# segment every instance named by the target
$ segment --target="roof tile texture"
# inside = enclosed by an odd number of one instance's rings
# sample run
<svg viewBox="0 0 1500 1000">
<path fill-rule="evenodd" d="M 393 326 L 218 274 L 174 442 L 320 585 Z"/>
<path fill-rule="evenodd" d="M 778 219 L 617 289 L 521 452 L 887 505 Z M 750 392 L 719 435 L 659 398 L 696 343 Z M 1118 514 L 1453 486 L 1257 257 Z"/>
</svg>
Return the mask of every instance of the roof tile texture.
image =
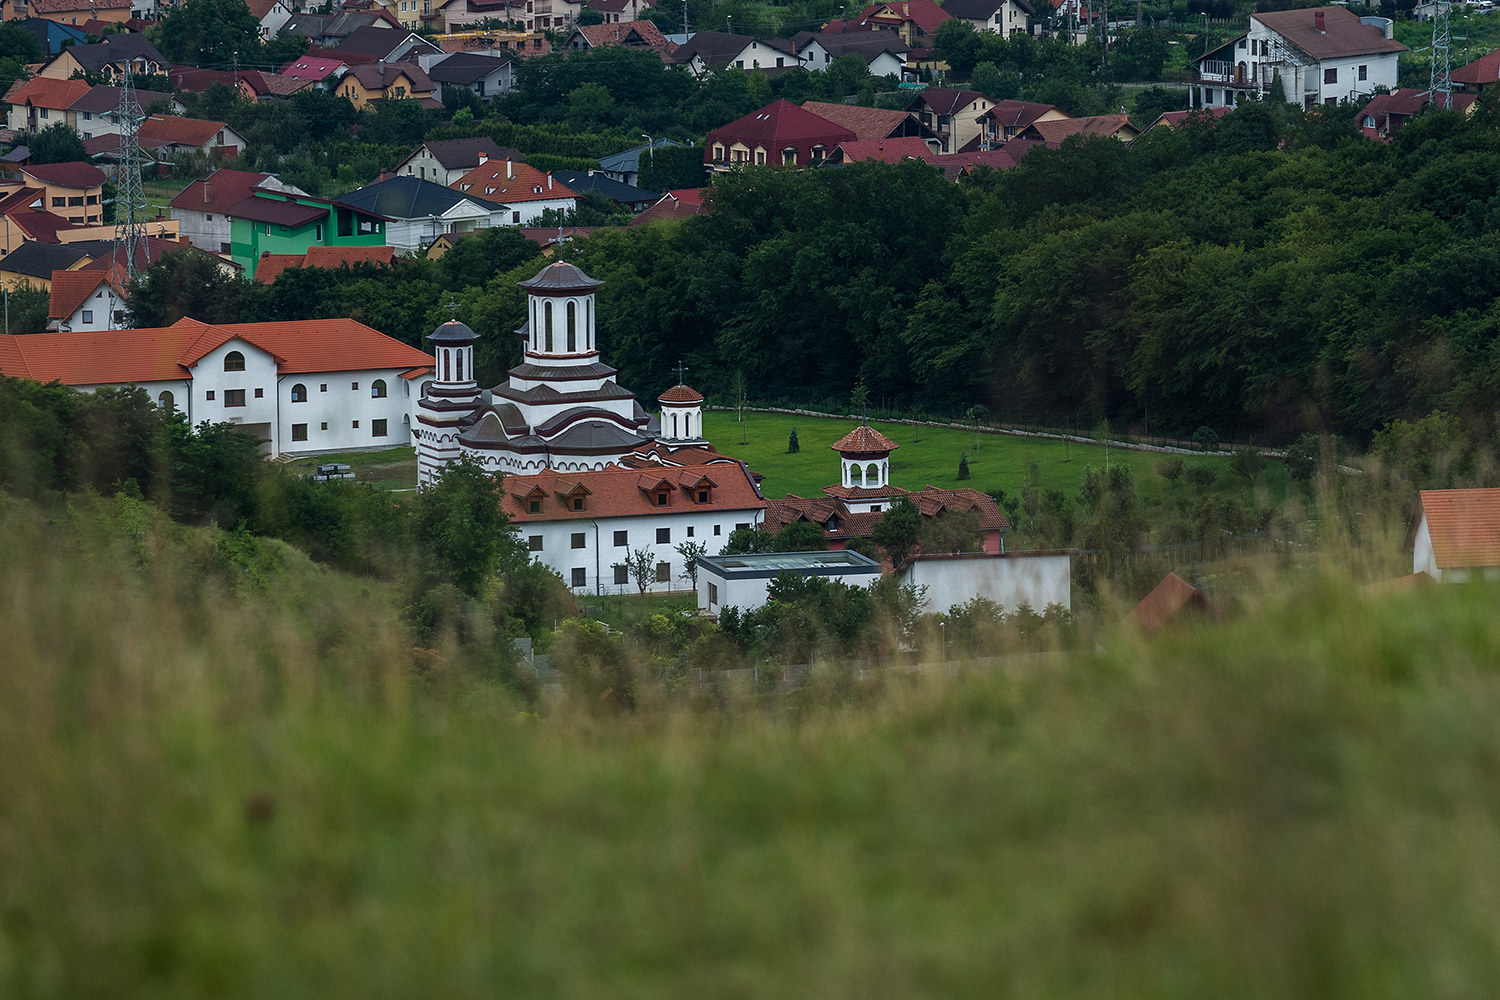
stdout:
<svg viewBox="0 0 1500 1000">
<path fill-rule="evenodd" d="M 1442 569 L 1500 566 L 1500 489 L 1463 489 L 1457 490 L 1421 491 L 1420 496 L 1422 514 L 1426 519 L 1437 566 Z"/>
<path fill-rule="evenodd" d="M 704 478 L 704 468 L 668 468 L 646 471 L 627 468 L 611 468 L 599 471 L 566 473 L 546 472 L 533 475 L 511 475 L 504 478 L 505 496 L 501 507 L 517 523 L 563 520 L 589 521 L 601 517 L 644 516 L 656 517 L 687 512 L 754 510 L 767 506 L 742 463 L 724 463 L 713 468 L 709 503 L 703 504 L 680 489 Z M 581 485 L 588 491 L 584 511 L 574 511 L 556 496 L 571 492 Z M 677 487 L 668 491 L 668 506 L 658 506 L 655 493 L 647 492 L 664 478 Z M 537 489 L 546 494 L 539 514 L 530 513 L 529 504 L 523 499 Z"/>
<path fill-rule="evenodd" d="M 1301 49 L 1318 59 L 1355 55 L 1407 51 L 1407 47 L 1393 39 L 1386 39 L 1380 29 L 1360 23 L 1359 16 L 1343 7 L 1325 7 L 1254 13 L 1250 15 Z M 1319 14 L 1323 15 L 1325 31 L 1317 31 L 1316 20 Z"/>
</svg>

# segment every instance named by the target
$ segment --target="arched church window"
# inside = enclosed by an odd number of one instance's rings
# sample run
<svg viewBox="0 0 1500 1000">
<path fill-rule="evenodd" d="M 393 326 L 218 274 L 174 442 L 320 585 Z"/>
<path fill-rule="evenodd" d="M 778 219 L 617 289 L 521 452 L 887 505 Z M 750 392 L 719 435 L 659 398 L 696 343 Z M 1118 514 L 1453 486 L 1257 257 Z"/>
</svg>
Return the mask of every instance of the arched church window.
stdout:
<svg viewBox="0 0 1500 1000">
<path fill-rule="evenodd" d="M 172 392 L 163 390 L 159 395 L 157 401 L 160 408 L 164 410 L 170 411 L 174 408 L 175 400 Z"/>
<path fill-rule="evenodd" d="M 591 313 L 591 309 L 592 299 L 585 299 L 585 326 L 586 350 L 593 350 L 592 337 L 593 327 Z"/>
<path fill-rule="evenodd" d="M 868 466 L 866 477 L 867 484 L 877 484 L 879 481 L 879 466 L 873 463 Z"/>
<path fill-rule="evenodd" d="M 457 380 L 461 382 L 464 381 L 464 362 L 465 352 L 461 350 L 456 352 L 456 368 Z"/>
<path fill-rule="evenodd" d="M 683 418 L 684 426 L 684 438 L 690 438 L 693 436 L 691 426 L 691 414 L 685 414 Z"/>
<path fill-rule="evenodd" d="M 550 301 L 544 304 L 543 308 L 545 320 L 545 351 L 549 353 L 553 351 L 553 305 Z"/>
<path fill-rule="evenodd" d="M 307 402 L 307 388 L 305 384 L 297 383 L 292 386 L 291 391 L 291 402 Z"/>
<path fill-rule="evenodd" d="M 240 351 L 232 351 L 225 355 L 224 362 L 224 371 L 229 372 L 245 371 L 246 366 L 245 357 Z"/>
<path fill-rule="evenodd" d="M 443 381 L 447 382 L 451 381 L 450 356 L 450 351 L 444 348 L 443 355 Z"/>
<path fill-rule="evenodd" d="M 576 340 L 576 304 L 574 300 L 569 300 L 566 307 L 567 337 L 567 352 L 572 353 L 577 351 Z"/>
<path fill-rule="evenodd" d="M 672 436 L 674 439 L 678 437 L 678 416 L 674 413 L 672 416 Z"/>
</svg>

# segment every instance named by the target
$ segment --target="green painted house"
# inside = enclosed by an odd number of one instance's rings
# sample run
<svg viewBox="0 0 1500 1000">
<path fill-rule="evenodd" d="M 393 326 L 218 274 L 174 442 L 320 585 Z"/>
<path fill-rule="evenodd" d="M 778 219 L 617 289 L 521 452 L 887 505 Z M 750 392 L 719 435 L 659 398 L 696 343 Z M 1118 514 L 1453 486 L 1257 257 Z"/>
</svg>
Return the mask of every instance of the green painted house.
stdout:
<svg viewBox="0 0 1500 1000">
<path fill-rule="evenodd" d="M 246 277 L 252 278 L 262 254 L 304 254 L 312 246 L 385 246 L 385 217 L 334 201 L 309 197 L 257 191 L 254 195 L 235 204 L 227 213 L 231 222 L 231 259 L 245 269 Z"/>
</svg>

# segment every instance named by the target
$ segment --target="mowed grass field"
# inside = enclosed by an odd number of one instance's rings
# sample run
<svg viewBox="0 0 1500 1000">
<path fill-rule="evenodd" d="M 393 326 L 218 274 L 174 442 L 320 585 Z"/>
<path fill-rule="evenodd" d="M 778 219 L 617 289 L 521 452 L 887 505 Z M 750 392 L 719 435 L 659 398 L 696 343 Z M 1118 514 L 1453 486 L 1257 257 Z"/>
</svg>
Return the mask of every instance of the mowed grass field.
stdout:
<svg viewBox="0 0 1500 1000">
<path fill-rule="evenodd" d="M 943 488 L 969 487 L 986 493 L 1001 488 L 1010 496 L 1020 496 L 1029 461 L 1038 464 L 1042 489 L 1061 489 L 1070 496 L 1077 492 L 1085 467 L 1104 468 L 1106 451 L 1101 445 L 1072 443 L 1004 434 L 982 434 L 976 451 L 973 434 L 960 430 L 871 421 L 871 426 L 901 446 L 892 454 L 891 481 L 896 486 L 915 490 L 929 484 Z M 759 413 L 749 413 L 743 430 L 730 411 L 708 411 L 704 421 L 708 438 L 721 452 L 745 460 L 752 470 L 766 476 L 761 488 L 768 498 L 817 496 L 825 486 L 840 482 L 840 462 L 830 446 L 855 426 L 848 420 Z M 1173 489 L 1154 469 L 1166 455 L 1111 447 L 1108 462 L 1129 464 L 1141 496 L 1169 496 Z M 1279 504 L 1285 494 L 1284 468 L 1272 461 L 1261 476 L 1255 498 L 1261 502 Z M 1250 494 L 1249 484 L 1228 474 L 1229 454 L 1184 457 L 1188 463 L 1214 463 L 1222 469 L 1219 492 Z M 967 452 L 971 479 L 958 480 L 960 454 Z M 788 436 L 795 425 L 801 451 L 787 454 Z"/>
</svg>

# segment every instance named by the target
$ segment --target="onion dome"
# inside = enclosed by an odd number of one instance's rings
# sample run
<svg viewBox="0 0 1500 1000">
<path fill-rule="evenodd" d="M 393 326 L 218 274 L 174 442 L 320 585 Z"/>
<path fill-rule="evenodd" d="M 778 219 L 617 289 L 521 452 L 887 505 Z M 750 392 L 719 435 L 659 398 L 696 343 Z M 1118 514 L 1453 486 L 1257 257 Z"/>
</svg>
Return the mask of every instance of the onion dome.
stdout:
<svg viewBox="0 0 1500 1000">
<path fill-rule="evenodd" d="M 657 397 L 658 401 L 665 404 L 690 405 L 703 403 L 705 396 L 688 386 L 679 384 L 672 387 Z"/>
<path fill-rule="evenodd" d="M 888 453 L 898 448 L 898 444 L 867 425 L 862 424 L 832 445 L 831 449 L 843 454 L 871 455 Z"/>
<path fill-rule="evenodd" d="M 547 265 L 534 278 L 518 283 L 521 287 L 534 294 L 557 294 L 593 292 L 604 283 L 590 277 L 574 265 L 565 261 L 560 261 Z"/>
<path fill-rule="evenodd" d="M 479 338 L 469 326 L 455 320 L 451 320 L 442 324 L 426 338 L 434 343 L 441 345 L 465 345 L 473 343 Z"/>
</svg>

